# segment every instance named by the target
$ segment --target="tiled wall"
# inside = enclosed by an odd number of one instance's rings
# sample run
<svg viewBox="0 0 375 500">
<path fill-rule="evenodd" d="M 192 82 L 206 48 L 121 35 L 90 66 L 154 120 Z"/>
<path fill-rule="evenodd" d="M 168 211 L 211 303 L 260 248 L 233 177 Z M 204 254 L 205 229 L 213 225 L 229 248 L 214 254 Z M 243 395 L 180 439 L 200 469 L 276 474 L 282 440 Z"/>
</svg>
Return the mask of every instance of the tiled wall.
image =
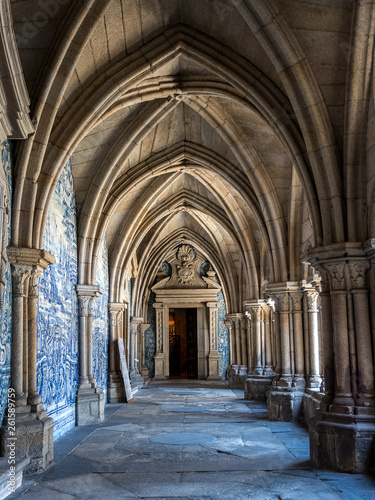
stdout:
<svg viewBox="0 0 375 500">
<path fill-rule="evenodd" d="M 55 188 L 48 214 L 44 238 L 44 249 L 50 252 L 55 258 L 55 264 L 51 266 L 44 272 L 39 281 L 38 294 L 37 343 L 37 386 L 47 413 L 54 418 L 54 439 L 60 436 L 75 425 L 75 402 L 78 379 L 78 306 L 75 288 L 77 281 L 77 245 L 76 204 L 71 162 L 68 162 Z"/>
<path fill-rule="evenodd" d="M 2 422 L 7 404 L 8 389 L 10 384 L 11 342 L 12 328 L 11 320 L 12 316 L 11 278 L 10 268 L 9 263 L 3 263 L 7 266 L 4 278 L 5 283 L 5 287 L 2 298 L 3 304 L 3 308 L 0 312 L 0 425 Z M 0 159 L 1 163 L 0 168 L 3 169 L 8 186 L 8 193 L 10 198 L 9 203 L 9 207 L 11 207 L 12 183 L 12 166 L 10 150 L 10 144 L 8 141 L 0 145 Z M 9 212 L 8 219 L 8 224 L 5 230 L 8 235 L 8 244 L 10 244 L 11 228 L 10 224 L 11 218 Z"/>
<path fill-rule="evenodd" d="M 105 238 L 102 244 L 98 258 L 97 277 L 97 284 L 103 288 L 103 294 L 96 300 L 93 319 L 93 375 L 96 379 L 98 385 L 105 394 L 105 401 L 107 401 L 108 356 L 109 326 L 108 306 L 109 294 L 108 250 L 107 243 L 107 238 Z"/>
<path fill-rule="evenodd" d="M 147 315 L 147 323 L 151 325 L 145 332 L 144 337 L 145 359 L 145 364 L 149 371 L 149 376 L 154 377 L 155 373 L 155 369 L 154 356 L 156 353 L 156 312 L 153 306 L 156 296 L 154 292 L 151 292 L 148 304 Z"/>
</svg>

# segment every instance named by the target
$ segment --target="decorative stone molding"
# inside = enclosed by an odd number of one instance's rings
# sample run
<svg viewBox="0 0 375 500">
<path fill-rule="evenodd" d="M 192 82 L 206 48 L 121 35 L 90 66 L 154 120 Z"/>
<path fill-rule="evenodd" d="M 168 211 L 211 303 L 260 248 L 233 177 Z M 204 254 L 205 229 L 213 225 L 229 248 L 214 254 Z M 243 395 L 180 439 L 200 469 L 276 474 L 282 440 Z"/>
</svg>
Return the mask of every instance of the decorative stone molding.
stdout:
<svg viewBox="0 0 375 500">
<path fill-rule="evenodd" d="M 9 0 L 3 0 L 0 4 L 0 73 L 1 77 L 0 82 L 0 143 L 4 142 L 7 138 L 16 139 L 24 139 L 35 131 L 29 115 L 30 111 L 29 107 L 30 101 L 24 78 L 17 45 L 13 29 L 13 24 Z"/>
</svg>

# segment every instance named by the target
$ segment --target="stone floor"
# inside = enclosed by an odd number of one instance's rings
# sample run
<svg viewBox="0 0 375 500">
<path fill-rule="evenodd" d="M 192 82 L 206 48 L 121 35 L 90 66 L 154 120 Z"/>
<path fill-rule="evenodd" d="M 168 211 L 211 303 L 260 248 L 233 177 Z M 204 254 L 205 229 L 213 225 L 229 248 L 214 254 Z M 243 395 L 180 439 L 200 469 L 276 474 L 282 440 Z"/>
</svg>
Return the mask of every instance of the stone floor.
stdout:
<svg viewBox="0 0 375 500">
<path fill-rule="evenodd" d="M 107 405 L 107 420 L 101 425 L 76 428 L 55 442 L 55 465 L 42 474 L 26 476 L 22 487 L 7 499 L 21 498 L 26 500 L 113 499 L 155 498 L 160 499 L 257 499 L 307 500 L 312 499 L 375 499 L 375 476 L 340 474 L 314 470 L 309 465 L 308 435 L 305 428 L 294 424 L 267 422 L 265 404 L 243 400 L 243 391 L 230 389 L 222 382 L 168 381 L 151 385 L 137 393 L 132 403 L 125 405 Z"/>
</svg>

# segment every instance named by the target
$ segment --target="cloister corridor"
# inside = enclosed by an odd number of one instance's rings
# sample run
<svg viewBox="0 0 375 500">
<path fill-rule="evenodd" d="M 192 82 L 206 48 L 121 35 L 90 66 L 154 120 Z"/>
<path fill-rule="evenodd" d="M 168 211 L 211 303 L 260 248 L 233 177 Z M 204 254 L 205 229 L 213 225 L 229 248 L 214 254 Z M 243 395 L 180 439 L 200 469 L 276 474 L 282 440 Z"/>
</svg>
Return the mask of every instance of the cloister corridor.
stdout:
<svg viewBox="0 0 375 500">
<path fill-rule="evenodd" d="M 374 476 L 342 474 L 312 469 L 309 462 L 308 430 L 302 425 L 285 422 L 271 422 L 267 420 L 265 406 L 262 402 L 243 400 L 243 390 L 231 389 L 223 382 L 187 380 L 169 380 L 161 382 L 154 382 L 138 392 L 130 404 L 111 404 L 106 407 L 106 419 L 102 424 L 75 428 L 55 442 L 55 464 L 44 473 L 27 475 L 22 486 L 9 499 L 21 498 L 26 500 L 113 499 L 229 499 L 305 499 L 375 499 L 375 481 Z"/>
</svg>

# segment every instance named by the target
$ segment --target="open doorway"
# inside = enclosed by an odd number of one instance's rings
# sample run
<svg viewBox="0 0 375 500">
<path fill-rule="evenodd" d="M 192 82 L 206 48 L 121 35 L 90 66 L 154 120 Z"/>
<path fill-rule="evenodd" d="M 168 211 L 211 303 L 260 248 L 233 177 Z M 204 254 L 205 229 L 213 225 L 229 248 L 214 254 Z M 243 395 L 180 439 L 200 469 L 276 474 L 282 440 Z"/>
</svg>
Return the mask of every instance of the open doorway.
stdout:
<svg viewBox="0 0 375 500">
<path fill-rule="evenodd" d="M 197 344 L 197 308 L 188 308 L 186 309 L 170 309 L 169 314 L 169 366 L 170 378 L 191 379 L 197 379 L 198 375 Z"/>
</svg>

